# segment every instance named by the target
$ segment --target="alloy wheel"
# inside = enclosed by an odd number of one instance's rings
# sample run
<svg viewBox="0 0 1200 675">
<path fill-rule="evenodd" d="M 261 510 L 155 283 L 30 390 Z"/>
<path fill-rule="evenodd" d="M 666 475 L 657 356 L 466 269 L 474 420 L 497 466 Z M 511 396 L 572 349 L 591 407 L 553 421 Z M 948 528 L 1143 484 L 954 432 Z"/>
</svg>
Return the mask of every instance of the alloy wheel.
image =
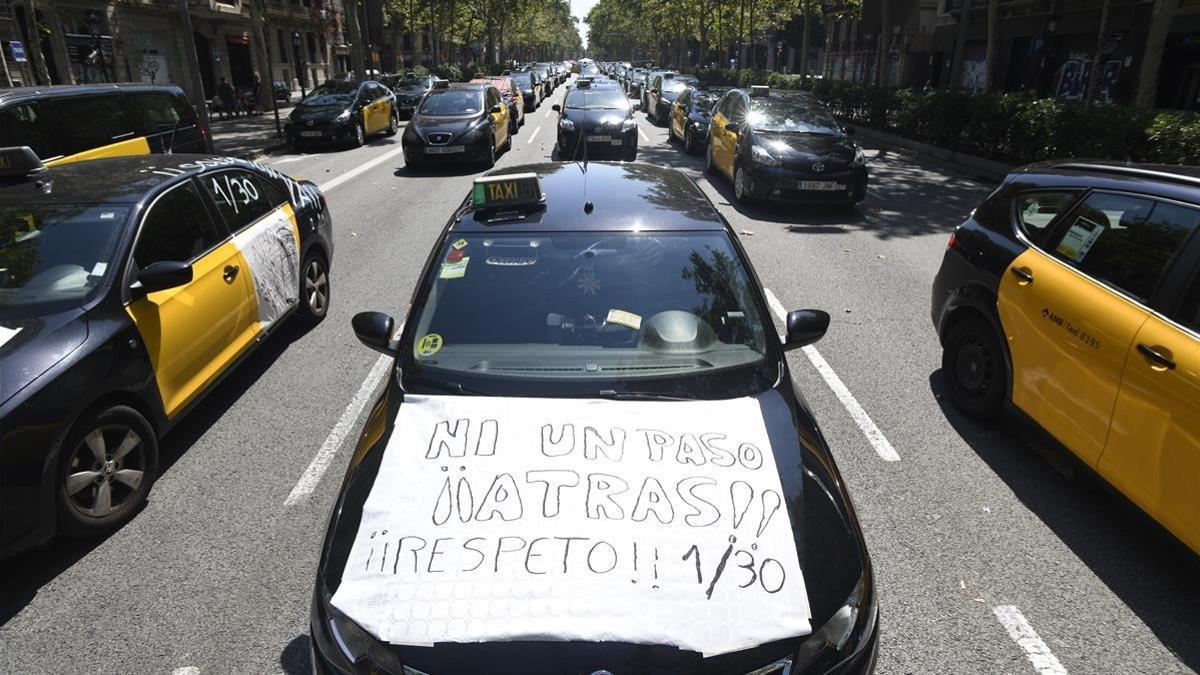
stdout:
<svg viewBox="0 0 1200 675">
<path fill-rule="evenodd" d="M 315 316 L 322 316 L 328 310 L 329 288 L 328 275 L 321 260 L 313 256 L 306 267 L 304 284 L 305 297 L 310 313 Z"/>
<path fill-rule="evenodd" d="M 104 518 L 124 508 L 134 500 L 146 475 L 146 459 L 143 439 L 137 431 L 123 424 L 115 423 L 97 427 L 81 439 L 74 449 L 66 469 L 65 488 L 70 505 L 83 515 L 95 518 Z"/>
</svg>

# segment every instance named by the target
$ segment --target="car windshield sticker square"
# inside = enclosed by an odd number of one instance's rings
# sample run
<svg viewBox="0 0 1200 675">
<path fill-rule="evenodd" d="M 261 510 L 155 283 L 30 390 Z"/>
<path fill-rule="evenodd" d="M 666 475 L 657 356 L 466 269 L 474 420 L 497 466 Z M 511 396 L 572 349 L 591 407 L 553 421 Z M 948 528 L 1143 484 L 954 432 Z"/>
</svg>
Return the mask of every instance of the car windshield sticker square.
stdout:
<svg viewBox="0 0 1200 675">
<path fill-rule="evenodd" d="M 1104 226 L 1083 216 L 1079 216 L 1066 233 L 1056 250 L 1074 262 L 1082 262 L 1088 251 L 1104 231 Z"/>
</svg>

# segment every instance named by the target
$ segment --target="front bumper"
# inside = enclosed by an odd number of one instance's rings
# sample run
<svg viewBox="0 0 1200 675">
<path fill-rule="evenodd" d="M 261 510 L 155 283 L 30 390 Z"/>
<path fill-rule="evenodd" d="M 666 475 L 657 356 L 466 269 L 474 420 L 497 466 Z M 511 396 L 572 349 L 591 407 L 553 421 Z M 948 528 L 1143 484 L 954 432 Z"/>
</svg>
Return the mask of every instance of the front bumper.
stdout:
<svg viewBox="0 0 1200 675">
<path fill-rule="evenodd" d="M 347 141 L 353 133 L 353 125 L 349 122 L 315 122 L 310 126 L 305 122 L 289 122 L 284 126 L 284 131 L 287 142 L 292 144 L 301 143 L 330 143 Z"/>
<path fill-rule="evenodd" d="M 816 173 L 783 166 L 772 167 L 751 163 L 747 168 L 750 181 L 750 193 L 755 199 L 828 204 L 853 204 L 862 200 L 866 193 L 868 178 L 866 167 L 856 167 L 841 171 Z M 839 187 L 830 190 L 820 189 L 804 189 L 803 182 L 835 183 Z"/>
<path fill-rule="evenodd" d="M 577 152 L 582 152 L 583 145 L 580 141 L 581 134 L 592 137 L 603 136 L 608 140 L 586 140 L 588 156 L 598 156 L 603 154 L 636 152 L 638 145 L 637 127 L 625 131 L 618 131 L 606 130 L 598 132 L 590 131 L 585 133 L 578 129 L 569 132 L 559 128 L 557 144 L 561 154 L 569 155 L 572 148 L 578 148 Z"/>
<path fill-rule="evenodd" d="M 490 155 L 489 139 L 485 133 L 479 140 L 469 143 L 455 141 L 442 145 L 431 145 L 420 139 L 414 140 L 407 138 L 403 141 L 403 151 L 406 163 L 450 164 L 462 162 L 474 162 L 486 160 Z"/>
</svg>

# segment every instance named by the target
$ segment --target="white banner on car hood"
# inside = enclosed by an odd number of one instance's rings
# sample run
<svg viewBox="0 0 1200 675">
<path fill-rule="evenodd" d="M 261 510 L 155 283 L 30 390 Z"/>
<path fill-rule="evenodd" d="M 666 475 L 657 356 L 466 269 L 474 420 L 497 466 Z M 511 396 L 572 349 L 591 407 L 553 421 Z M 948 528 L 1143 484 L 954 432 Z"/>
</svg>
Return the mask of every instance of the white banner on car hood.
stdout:
<svg viewBox="0 0 1200 675">
<path fill-rule="evenodd" d="M 518 640 L 607 641 L 670 645 L 711 656 L 810 633 L 810 608 L 771 441 L 797 443 L 790 416 L 777 394 L 723 401 L 643 402 L 453 396 L 405 396 L 332 605 L 380 639 L 398 645 Z M 783 467 L 788 476 L 798 476 L 800 456 L 789 448 L 798 466 Z"/>
</svg>

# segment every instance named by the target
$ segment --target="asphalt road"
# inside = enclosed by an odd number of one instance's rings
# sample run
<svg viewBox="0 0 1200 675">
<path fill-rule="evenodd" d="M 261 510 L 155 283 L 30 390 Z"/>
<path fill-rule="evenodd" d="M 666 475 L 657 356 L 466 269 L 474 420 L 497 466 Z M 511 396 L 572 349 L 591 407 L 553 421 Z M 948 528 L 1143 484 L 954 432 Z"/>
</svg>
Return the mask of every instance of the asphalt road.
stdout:
<svg viewBox="0 0 1200 675">
<path fill-rule="evenodd" d="M 1109 493 L 1088 481 L 1067 480 L 1011 429 L 980 427 L 957 414 L 941 396 L 940 349 L 929 319 L 929 289 L 950 232 L 991 188 L 936 165 L 873 147 L 868 153 L 873 182 L 868 199 L 856 209 L 744 208 L 731 205 L 732 188 L 724 179 L 704 177 L 701 158 L 686 156 L 639 113 L 642 137 L 638 160 L 679 168 L 694 176 L 739 233 L 761 278 L 783 308 L 824 308 L 834 316 L 829 334 L 812 350 L 791 353 L 798 384 L 816 413 L 856 502 L 873 558 L 883 613 L 879 673 L 1167 673 L 1200 669 L 1200 574 L 1194 561 Z M 434 239 L 476 175 L 468 169 L 410 176 L 395 139 L 376 138 L 357 150 L 272 157 L 268 164 L 326 187 L 336 230 L 332 309 L 326 321 L 307 332 L 286 326 L 211 395 L 163 444 L 163 472 L 144 511 L 118 533 L 99 543 L 62 542 L 0 565 L 0 672 L 308 673 L 307 618 L 318 548 L 334 496 L 364 415 L 353 405 L 371 399 L 379 382 L 378 355 L 359 345 L 348 325 L 353 313 L 373 308 L 401 316 Z M 555 119 L 548 102 L 531 115 L 500 163 L 501 167 L 551 158 Z M 322 449 L 331 461 L 323 474 L 305 472 Z"/>
</svg>

